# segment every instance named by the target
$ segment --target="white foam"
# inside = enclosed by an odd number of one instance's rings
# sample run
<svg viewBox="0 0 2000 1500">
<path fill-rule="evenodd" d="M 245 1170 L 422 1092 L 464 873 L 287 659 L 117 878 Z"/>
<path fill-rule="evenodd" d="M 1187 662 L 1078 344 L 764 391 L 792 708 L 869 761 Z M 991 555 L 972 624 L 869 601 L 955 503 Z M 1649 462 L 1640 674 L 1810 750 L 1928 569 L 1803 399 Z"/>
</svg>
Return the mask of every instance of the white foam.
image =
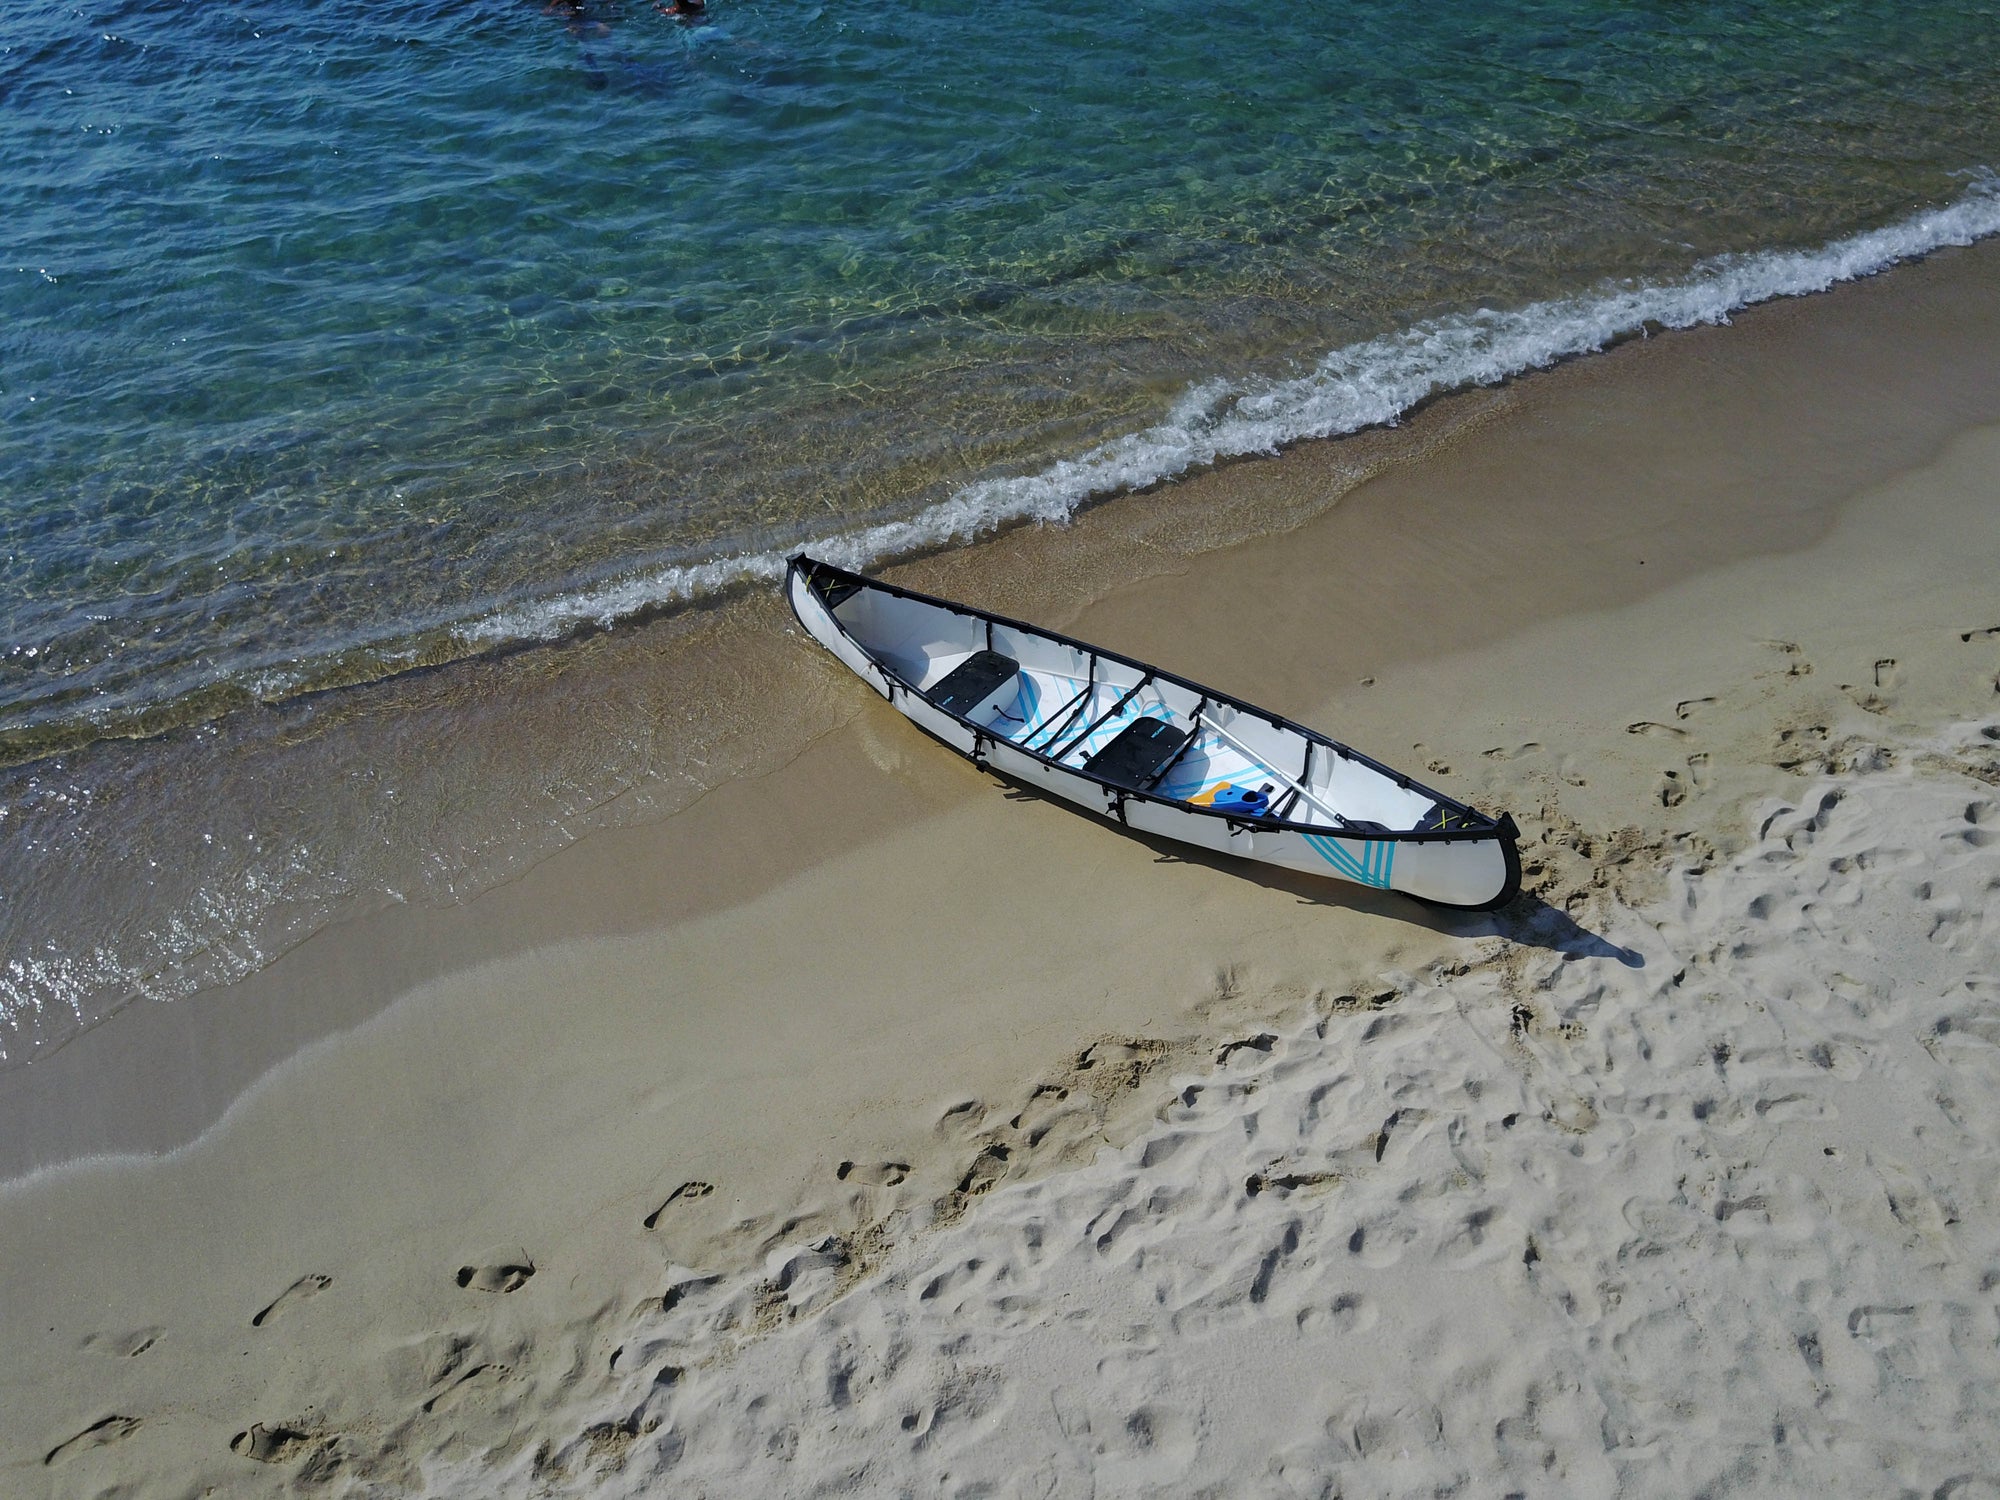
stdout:
<svg viewBox="0 0 2000 1500">
<path fill-rule="evenodd" d="M 1174 478 L 1214 462 L 1389 424 L 1435 394 L 1501 381 L 1649 330 L 1726 323 L 1731 312 L 1778 298 L 1819 292 L 1946 246 L 1962 246 L 2000 232 L 2000 177 L 1982 170 L 1954 203 L 1814 249 L 1723 256 L 1704 261 L 1678 281 L 1616 285 L 1510 310 L 1490 310 L 1436 319 L 1328 353 L 1309 374 L 1287 380 L 1206 382 L 1188 390 L 1159 424 L 1104 443 L 1038 472 L 972 483 L 910 518 L 813 538 L 802 549 L 856 570 L 912 554 L 965 544 L 1017 523 L 1065 521 L 1091 501 Z M 468 643 L 547 639 L 782 576 L 786 555 L 773 549 L 672 566 L 491 615 L 462 629 Z"/>
</svg>

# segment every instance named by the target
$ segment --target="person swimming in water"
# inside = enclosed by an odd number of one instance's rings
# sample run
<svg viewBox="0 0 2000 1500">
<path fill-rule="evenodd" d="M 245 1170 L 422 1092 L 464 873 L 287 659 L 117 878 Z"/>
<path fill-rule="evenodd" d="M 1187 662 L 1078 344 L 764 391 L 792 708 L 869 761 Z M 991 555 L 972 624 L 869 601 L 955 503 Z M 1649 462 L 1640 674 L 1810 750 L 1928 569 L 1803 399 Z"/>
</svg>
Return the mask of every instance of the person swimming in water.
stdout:
<svg viewBox="0 0 2000 1500">
<path fill-rule="evenodd" d="M 663 14 L 684 20 L 699 18 L 705 16 L 706 0 L 655 0 L 654 8 Z"/>
<path fill-rule="evenodd" d="M 593 36 L 601 37 L 610 35 L 612 20 L 616 19 L 615 10 L 591 5 L 591 0 L 547 0 L 543 7 L 543 13 L 562 17 L 570 34 L 579 37 Z"/>
</svg>

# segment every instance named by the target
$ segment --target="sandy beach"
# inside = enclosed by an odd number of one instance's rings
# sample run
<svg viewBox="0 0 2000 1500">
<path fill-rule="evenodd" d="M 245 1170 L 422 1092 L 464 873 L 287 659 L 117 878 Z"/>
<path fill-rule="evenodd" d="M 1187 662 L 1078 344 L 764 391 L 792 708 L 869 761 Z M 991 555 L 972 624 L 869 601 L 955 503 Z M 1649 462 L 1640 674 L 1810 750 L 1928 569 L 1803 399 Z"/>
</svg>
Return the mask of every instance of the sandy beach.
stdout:
<svg viewBox="0 0 2000 1500">
<path fill-rule="evenodd" d="M 758 598 L 719 612 L 725 645 L 807 690 L 770 728 L 798 751 L 663 818 L 592 833 L 460 906 L 401 906 L 326 929 L 240 983 L 132 1008 L 0 1080 L 0 1490 L 11 1495 L 821 1495 L 2000 1494 L 2000 932 L 1989 912 L 2000 863 L 2000 245 L 1992 242 L 1431 404 L 1395 431 L 1299 447 L 895 571 L 899 580 L 1050 624 L 1240 693 L 1521 822 L 1528 894 L 1477 918 L 1175 850 L 1002 786 L 928 742 Z"/>
</svg>

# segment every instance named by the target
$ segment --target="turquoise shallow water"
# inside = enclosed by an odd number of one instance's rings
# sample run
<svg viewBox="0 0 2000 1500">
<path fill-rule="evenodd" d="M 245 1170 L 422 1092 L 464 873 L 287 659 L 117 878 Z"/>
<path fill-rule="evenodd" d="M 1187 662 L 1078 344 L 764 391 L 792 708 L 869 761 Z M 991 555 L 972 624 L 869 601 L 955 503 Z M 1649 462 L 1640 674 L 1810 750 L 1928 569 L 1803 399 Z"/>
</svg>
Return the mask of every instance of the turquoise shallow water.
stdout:
<svg viewBox="0 0 2000 1500">
<path fill-rule="evenodd" d="M 1257 8 L 1028 0 L 999 12 L 926 2 L 843 8 L 784 0 L 721 0 L 693 27 L 630 0 L 548 10 L 535 0 L 443 6 L 25 3 L 0 13 L 0 748 L 14 761 L 111 731 L 164 724 L 710 591 L 738 574 L 702 566 L 961 506 L 951 534 L 978 527 L 995 478 L 1045 476 L 1042 511 L 1150 474 L 1142 453 L 1112 475 L 1046 477 L 1060 460 L 1219 402 L 1425 320 L 1683 274 L 1709 255 L 1817 245 L 1958 197 L 2000 154 L 2000 23 L 1991 4 L 1720 6 L 1273 4 Z M 875 553 L 937 536 L 875 532 Z"/>
</svg>

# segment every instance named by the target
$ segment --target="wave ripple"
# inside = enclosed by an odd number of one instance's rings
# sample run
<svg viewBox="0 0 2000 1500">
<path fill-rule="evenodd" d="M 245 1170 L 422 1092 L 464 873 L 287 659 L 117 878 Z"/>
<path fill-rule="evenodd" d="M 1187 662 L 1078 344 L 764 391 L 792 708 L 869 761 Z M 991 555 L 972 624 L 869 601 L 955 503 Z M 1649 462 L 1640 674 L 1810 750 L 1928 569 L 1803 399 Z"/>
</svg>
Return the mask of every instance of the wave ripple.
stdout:
<svg viewBox="0 0 2000 1500">
<path fill-rule="evenodd" d="M 1448 392 L 1496 383 L 1657 330 L 1726 324 L 1733 313 L 1762 302 L 1817 293 L 1949 246 L 1965 246 L 2000 231 L 2000 177 L 1983 169 L 1956 202 L 1816 248 L 1721 256 L 1705 261 L 1683 278 L 1662 283 L 1613 286 L 1508 310 L 1488 309 L 1422 321 L 1406 329 L 1329 352 L 1309 373 L 1290 379 L 1245 382 L 1217 379 L 1193 386 L 1175 403 L 1165 420 L 1034 472 L 970 484 L 912 518 L 815 535 L 804 549 L 854 570 L 968 543 L 1021 523 L 1061 524 L 1092 502 L 1169 481 L 1214 463 L 1394 423 L 1422 403 Z M 462 631 L 467 642 L 488 645 L 560 638 L 782 576 L 786 552 L 761 550 L 690 564 L 680 564 L 490 615 Z"/>
</svg>

